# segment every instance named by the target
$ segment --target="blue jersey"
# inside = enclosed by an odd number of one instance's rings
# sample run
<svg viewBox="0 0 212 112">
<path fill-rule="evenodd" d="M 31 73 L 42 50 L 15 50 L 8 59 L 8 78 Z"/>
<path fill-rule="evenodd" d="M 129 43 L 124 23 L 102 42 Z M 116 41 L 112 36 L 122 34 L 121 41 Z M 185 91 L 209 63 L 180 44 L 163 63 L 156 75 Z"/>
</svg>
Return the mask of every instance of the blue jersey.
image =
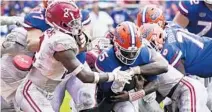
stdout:
<svg viewBox="0 0 212 112">
<path fill-rule="evenodd" d="M 24 21 L 24 27 L 27 28 L 34 28 L 39 29 L 43 32 L 49 28 L 51 27 L 46 23 L 45 18 L 45 11 L 46 9 L 42 7 L 39 6 L 33 9 L 32 10 L 30 13 L 25 16 Z M 89 12 L 87 10 L 83 10 L 81 11 L 82 19 L 82 23 L 85 23 L 82 25 L 86 25 L 90 23 L 90 21 Z M 79 62 L 84 63 L 86 59 L 85 56 L 86 58 L 86 54 L 85 52 L 81 52 L 81 53 L 77 55 L 77 58 L 81 61 Z"/>
<path fill-rule="evenodd" d="M 45 8 L 39 6 L 35 8 L 30 11 L 31 12 L 27 14 L 24 19 L 24 27 L 29 28 L 34 28 L 39 29 L 43 32 L 49 28 L 51 27 L 46 23 L 45 18 Z"/>
<path fill-rule="evenodd" d="M 45 11 L 46 9 L 42 7 L 39 6 L 31 10 L 30 13 L 25 16 L 24 21 L 24 27 L 29 28 L 34 28 L 39 29 L 43 32 L 49 28 L 51 27 L 46 23 L 45 18 Z M 81 10 L 82 20 L 82 24 L 85 25 L 89 24 L 91 22 L 89 14 L 89 11 L 87 10 Z"/>
<path fill-rule="evenodd" d="M 134 63 L 135 64 L 130 65 L 126 65 L 124 64 L 120 61 L 118 59 L 115 54 L 114 47 L 111 48 L 107 51 L 102 52 L 99 56 L 96 62 L 96 69 L 100 71 L 107 72 L 111 72 L 116 68 L 120 66 L 121 66 L 121 70 L 126 70 L 130 68 L 131 67 L 139 66 L 144 65 L 150 63 L 151 59 L 151 54 L 149 50 L 149 48 L 145 47 L 142 48 L 140 53 L 137 59 Z M 101 83 L 100 85 L 100 89 L 104 91 L 105 92 L 112 92 L 110 88 L 111 88 L 112 82 L 104 82 L 106 83 Z M 147 76 L 149 77 L 144 77 L 149 81 L 151 81 L 157 78 L 157 76 Z"/>
<path fill-rule="evenodd" d="M 204 1 L 195 0 L 192 0 L 188 1 L 183 1 L 179 2 L 179 11 L 185 16 L 189 19 L 189 24 L 187 25 L 187 29 L 191 32 L 197 34 L 201 36 L 206 36 L 212 38 L 212 11 L 206 6 Z"/>
<path fill-rule="evenodd" d="M 177 67 L 180 59 L 184 60 L 184 65 L 186 73 L 188 73 L 192 75 L 197 75 L 201 77 L 211 77 L 212 75 L 212 68 L 211 70 L 212 64 L 212 39 L 210 38 L 205 37 L 201 37 L 191 33 L 179 29 L 173 28 L 175 29 L 169 28 L 165 30 L 167 35 L 164 46 L 161 52 L 162 55 L 168 60 L 171 65 Z"/>
</svg>

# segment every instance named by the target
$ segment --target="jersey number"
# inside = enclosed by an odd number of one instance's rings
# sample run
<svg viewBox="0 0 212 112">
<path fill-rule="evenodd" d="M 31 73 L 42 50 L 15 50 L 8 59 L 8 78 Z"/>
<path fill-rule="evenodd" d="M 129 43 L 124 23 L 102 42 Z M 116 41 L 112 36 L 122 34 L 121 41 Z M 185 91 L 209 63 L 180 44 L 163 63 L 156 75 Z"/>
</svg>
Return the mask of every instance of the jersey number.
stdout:
<svg viewBox="0 0 212 112">
<path fill-rule="evenodd" d="M 108 56 L 107 52 L 102 52 L 99 57 L 99 60 L 102 61 L 107 57 L 108 57 Z"/>
<path fill-rule="evenodd" d="M 194 38 L 196 36 L 191 36 L 183 32 L 177 32 L 177 37 L 178 41 L 182 43 L 183 42 L 183 38 L 185 38 L 191 41 L 196 44 L 196 45 L 202 49 L 203 49 L 204 45 L 202 42 Z"/>
<path fill-rule="evenodd" d="M 32 9 L 33 13 L 37 14 L 38 15 L 34 15 L 31 17 L 36 18 L 42 20 L 44 20 L 44 15 L 43 17 L 42 10 L 39 8 L 35 8 L 33 11 Z"/>
<path fill-rule="evenodd" d="M 209 32 L 212 27 L 212 22 L 200 21 L 198 21 L 198 25 L 203 26 L 204 26 L 203 30 L 196 35 L 202 36 L 208 33 L 208 30 Z"/>
<path fill-rule="evenodd" d="M 69 12 L 71 12 L 70 9 L 66 8 L 64 10 L 64 17 L 66 18 L 70 16 L 73 18 L 74 18 L 73 14 L 71 13 Z"/>
</svg>

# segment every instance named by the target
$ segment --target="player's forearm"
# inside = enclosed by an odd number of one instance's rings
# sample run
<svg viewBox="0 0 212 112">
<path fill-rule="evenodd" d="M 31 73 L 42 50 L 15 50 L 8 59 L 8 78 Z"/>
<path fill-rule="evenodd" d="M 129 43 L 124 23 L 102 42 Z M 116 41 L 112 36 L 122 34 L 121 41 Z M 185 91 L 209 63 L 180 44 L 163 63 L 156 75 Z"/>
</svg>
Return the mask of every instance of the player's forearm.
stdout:
<svg viewBox="0 0 212 112">
<path fill-rule="evenodd" d="M 109 74 L 107 73 L 101 73 L 89 71 L 90 72 L 87 71 L 86 73 L 84 70 L 78 74 L 77 77 L 84 83 L 98 83 L 105 82 L 109 80 Z"/>
<path fill-rule="evenodd" d="M 133 74 L 149 75 L 158 75 L 162 73 L 164 73 L 168 71 L 168 64 L 166 61 L 164 64 L 164 61 L 158 61 L 148 64 L 140 66 L 133 67 L 129 70 L 133 72 Z"/>
<path fill-rule="evenodd" d="M 168 71 L 168 65 L 169 65 L 168 63 L 161 54 L 157 52 L 153 49 L 150 49 L 151 55 L 150 63 L 149 64 L 133 67 L 131 68 L 131 72 L 132 70 L 134 74 L 149 75 L 158 75 L 162 73 L 164 73 Z"/>
<path fill-rule="evenodd" d="M 41 30 L 37 29 L 32 29 L 28 31 L 27 34 L 27 49 L 30 51 L 34 52 L 38 51 L 40 42 L 41 41 L 40 38 L 42 35 L 43 34 Z"/>
<path fill-rule="evenodd" d="M 164 73 L 168 71 L 168 63 L 165 62 L 165 63 L 162 61 L 156 61 L 158 62 L 154 62 L 146 65 L 140 66 L 140 71 L 142 75 L 158 75 L 162 73 Z"/>
<path fill-rule="evenodd" d="M 27 49 L 32 52 L 35 52 L 39 50 L 39 40 L 37 39 L 38 40 L 34 40 L 28 41 L 27 45 Z"/>
<path fill-rule="evenodd" d="M 154 82 L 149 82 L 144 88 L 145 94 L 147 95 L 151 93 L 156 91 L 158 87 L 157 85 L 158 85 L 157 81 L 152 81 Z"/>
</svg>

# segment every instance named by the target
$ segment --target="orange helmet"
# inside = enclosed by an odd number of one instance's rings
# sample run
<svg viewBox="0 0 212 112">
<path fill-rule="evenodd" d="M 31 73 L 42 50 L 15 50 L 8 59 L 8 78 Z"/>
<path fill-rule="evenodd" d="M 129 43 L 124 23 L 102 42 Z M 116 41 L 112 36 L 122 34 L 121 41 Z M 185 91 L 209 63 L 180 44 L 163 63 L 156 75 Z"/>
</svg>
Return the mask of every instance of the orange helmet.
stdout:
<svg viewBox="0 0 212 112">
<path fill-rule="evenodd" d="M 127 65 L 130 65 L 134 63 L 138 56 L 140 52 L 140 49 L 142 44 L 138 27 L 133 23 L 131 22 L 125 21 L 127 22 L 123 22 L 116 27 L 114 33 L 114 37 L 113 39 L 115 51 L 116 57 L 123 63 Z"/>
<path fill-rule="evenodd" d="M 156 24 L 144 23 L 146 24 L 144 24 L 140 27 L 141 37 L 142 38 L 143 38 L 149 41 L 151 46 L 157 50 L 157 51 L 162 49 L 164 43 L 165 37 L 165 33 L 161 27 Z"/>
<path fill-rule="evenodd" d="M 146 5 L 143 9 L 142 11 L 141 9 L 137 15 L 137 25 L 140 27 L 142 24 L 147 23 L 156 23 L 163 28 L 165 27 L 165 22 L 166 22 L 165 18 L 161 9 L 154 5 Z"/>
</svg>

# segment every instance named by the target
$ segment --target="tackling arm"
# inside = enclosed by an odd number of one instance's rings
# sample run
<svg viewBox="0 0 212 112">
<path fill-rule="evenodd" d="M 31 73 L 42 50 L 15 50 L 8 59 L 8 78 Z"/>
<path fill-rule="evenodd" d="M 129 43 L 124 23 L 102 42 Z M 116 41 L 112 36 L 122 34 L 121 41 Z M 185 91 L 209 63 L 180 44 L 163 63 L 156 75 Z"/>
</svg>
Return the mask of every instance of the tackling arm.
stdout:
<svg viewBox="0 0 212 112">
<path fill-rule="evenodd" d="M 174 18 L 173 21 L 179 25 L 184 28 L 186 28 L 189 23 L 189 19 L 185 16 L 179 12 L 178 12 Z"/>
<path fill-rule="evenodd" d="M 27 33 L 27 49 L 30 51 L 34 52 L 38 51 L 39 47 L 39 43 L 40 41 L 39 37 L 43 35 L 41 34 L 43 34 L 41 30 L 37 29 L 30 29 Z"/>
<path fill-rule="evenodd" d="M 82 64 L 79 61 L 76 57 L 74 51 L 72 50 L 65 50 L 67 51 L 56 52 L 54 55 L 55 59 L 61 62 L 64 66 L 69 71 L 78 77 L 82 82 L 87 83 L 96 83 L 101 82 L 112 81 L 117 80 L 122 82 L 129 83 L 128 80 L 131 80 L 131 77 L 128 72 L 121 71 L 117 70 L 109 73 L 100 73 L 89 71 L 83 68 Z"/>
<path fill-rule="evenodd" d="M 150 49 L 151 55 L 151 63 L 144 65 L 140 66 L 132 67 L 130 71 L 134 73 L 134 74 L 149 75 L 158 75 L 162 73 L 164 73 L 168 71 L 168 62 L 158 53 L 154 50 L 152 49 Z"/>
</svg>

